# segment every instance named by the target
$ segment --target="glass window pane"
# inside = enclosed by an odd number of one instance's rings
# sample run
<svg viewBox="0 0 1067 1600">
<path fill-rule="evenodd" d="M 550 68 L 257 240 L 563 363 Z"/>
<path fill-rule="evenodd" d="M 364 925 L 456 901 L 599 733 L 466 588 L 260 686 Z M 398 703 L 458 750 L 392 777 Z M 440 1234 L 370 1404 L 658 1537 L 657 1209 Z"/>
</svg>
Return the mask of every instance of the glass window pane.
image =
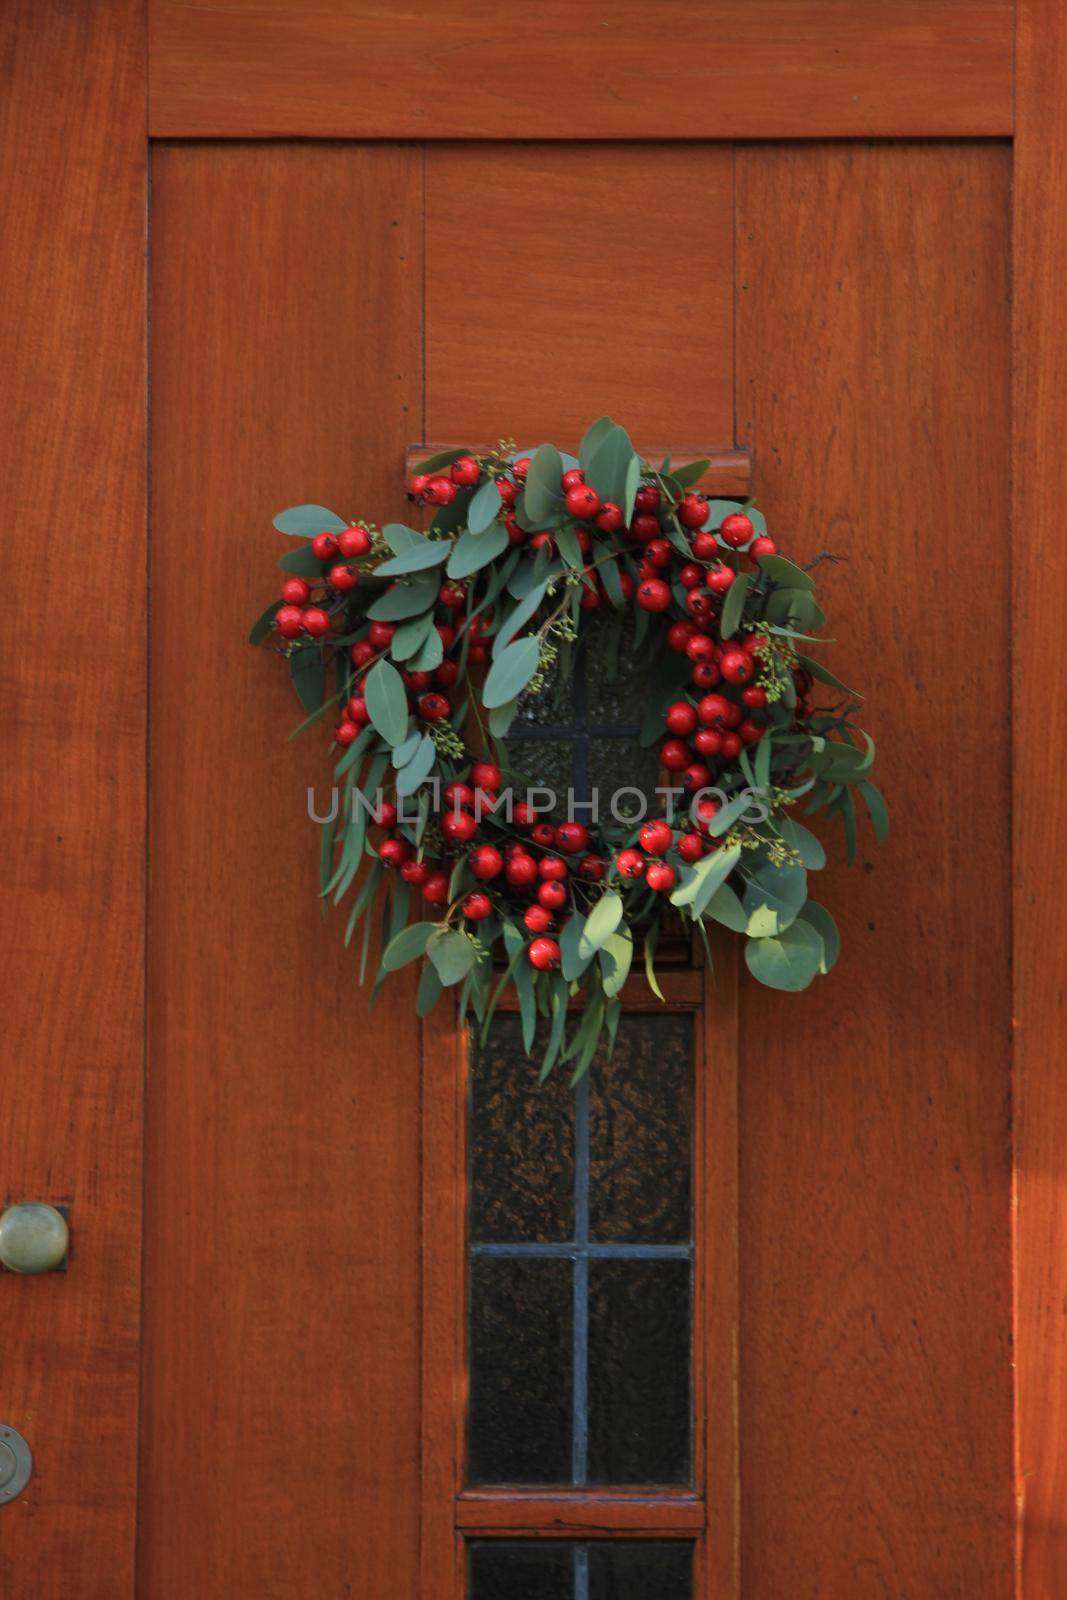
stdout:
<svg viewBox="0 0 1067 1600">
<path fill-rule="evenodd" d="M 635 1015 L 623 1018 L 611 1062 L 598 1058 L 592 1070 L 589 1123 L 590 1175 L 590 1237 L 598 1242 L 687 1243 L 691 1237 L 692 1053 L 693 1023 L 689 1016 Z"/>
<path fill-rule="evenodd" d="M 575 1097 L 564 1072 L 555 1073 L 540 1087 L 537 1082 L 537 1065 L 523 1053 L 521 1027 L 518 1017 L 497 1016 L 484 1046 L 472 1050 L 470 1148 L 471 1235 L 473 1243 L 492 1241 L 528 1242 L 563 1241 L 574 1236 L 574 1133 Z"/>
<path fill-rule="evenodd" d="M 592 1543 L 588 1547 L 588 1600 L 692 1600 L 692 1547 L 686 1542 L 613 1541 Z"/>
<path fill-rule="evenodd" d="M 589 740 L 589 780 L 598 791 L 599 816 L 603 825 L 617 828 L 630 818 L 659 814 L 663 800 L 656 795 L 659 769 L 658 748 L 642 748 L 636 739 L 594 737 Z M 643 811 L 639 795 L 629 790 L 638 790 L 647 803 Z M 622 824 L 616 822 L 616 814 L 624 820 Z M 680 810 L 680 801 L 676 801 L 676 811 Z"/>
<path fill-rule="evenodd" d="M 488 1542 L 472 1544 L 469 1551 L 469 1600 L 574 1600 L 574 1558 L 572 1548 L 562 1543 L 529 1540 L 521 1542 Z"/>
<path fill-rule="evenodd" d="M 509 778 L 516 803 L 526 800 L 527 789 L 549 789 L 556 797 L 555 807 L 549 812 L 543 795 L 534 794 L 532 798 L 541 815 L 549 815 L 558 821 L 566 818 L 568 790 L 574 787 L 574 752 L 571 742 L 552 739 L 521 739 L 516 736 L 509 745 L 514 770 Z"/>
<path fill-rule="evenodd" d="M 690 1417 L 690 1263 L 687 1259 L 593 1260 L 589 1264 L 588 1384 L 589 1409 L 588 1448 L 588 1481 L 597 1484 L 684 1484 L 691 1473 Z"/>
<path fill-rule="evenodd" d="M 601 611 L 598 615 L 583 621 L 584 652 L 588 663 L 587 696 L 589 722 L 594 725 L 639 727 L 644 717 L 649 684 L 648 654 L 637 652 L 634 647 L 634 622 L 631 613 L 617 614 Z"/>
<path fill-rule="evenodd" d="M 483 1255 L 471 1262 L 469 1456 L 469 1477 L 473 1484 L 557 1484 L 571 1481 L 573 1346 L 573 1264 L 565 1258 L 504 1258 Z"/>
</svg>

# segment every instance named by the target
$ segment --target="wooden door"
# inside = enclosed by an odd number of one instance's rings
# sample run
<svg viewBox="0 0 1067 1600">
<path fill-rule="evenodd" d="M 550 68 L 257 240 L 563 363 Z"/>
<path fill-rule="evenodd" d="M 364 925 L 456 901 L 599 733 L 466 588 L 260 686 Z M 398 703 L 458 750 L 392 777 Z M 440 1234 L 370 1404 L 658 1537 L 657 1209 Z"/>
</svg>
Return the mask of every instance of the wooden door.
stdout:
<svg viewBox="0 0 1067 1600">
<path fill-rule="evenodd" d="M 486 1531 L 440 1462 L 464 1392 L 431 1353 L 462 1279 L 458 1234 L 439 1224 L 437 1201 L 462 1165 L 436 1143 L 461 1053 L 448 1033 L 423 1037 L 407 977 L 370 1013 L 337 928 L 321 922 L 305 797 L 316 737 L 288 744 L 288 689 L 243 642 L 272 582 L 274 510 L 300 500 L 393 517 L 407 448 L 422 441 L 569 438 L 606 409 L 642 444 L 745 453 L 762 506 L 796 552 L 847 557 L 833 583 L 840 669 L 865 683 L 895 826 L 888 848 L 830 876 L 847 953 L 817 994 L 780 998 L 736 980 L 712 1002 L 680 975 L 722 1111 L 706 1156 L 710 1314 L 702 1329 L 709 1466 L 685 1516 L 702 1600 L 1053 1597 L 1067 1579 L 1055 1508 L 1064 1447 L 1048 1397 L 1066 1347 L 1057 1319 L 1061 1258 L 1055 964 L 1061 930 L 1054 638 L 1067 571 L 1055 542 L 1058 233 L 1040 223 L 1063 171 L 1065 74 L 1042 6 L 1023 6 L 1016 77 L 1013 10 L 998 0 L 740 6 L 582 9 L 554 0 L 516 47 L 489 8 L 424 7 L 416 25 L 389 9 L 151 3 L 148 22 L 149 119 L 143 121 L 143 20 L 136 5 L 13 9 L 8 144 L 36 152 L 17 180 L 5 251 L 17 293 L 13 547 L 54 596 L 70 569 L 58 528 L 77 533 L 80 597 L 55 660 L 0 634 L 15 687 L 13 880 L 21 921 L 9 954 L 19 1071 L 5 1085 L 6 1196 L 68 1204 L 74 1244 L 67 1274 L 0 1282 L 11 1306 L 0 1410 L 35 1446 L 32 1487 L 0 1515 L 0 1574 L 13 1600 L 459 1594 L 428 1553 Z M 1016 505 L 1012 544 L 1012 229 L 1015 239 Z M 633 1536 L 662 1513 L 627 1511 Z"/>
</svg>

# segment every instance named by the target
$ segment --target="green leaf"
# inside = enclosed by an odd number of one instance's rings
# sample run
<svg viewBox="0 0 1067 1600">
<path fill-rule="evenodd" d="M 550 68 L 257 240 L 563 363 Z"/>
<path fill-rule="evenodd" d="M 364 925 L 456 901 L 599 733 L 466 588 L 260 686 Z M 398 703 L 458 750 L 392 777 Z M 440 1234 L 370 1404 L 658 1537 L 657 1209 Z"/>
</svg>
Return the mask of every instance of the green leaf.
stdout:
<svg viewBox="0 0 1067 1600">
<path fill-rule="evenodd" d="M 727 640 L 736 633 L 741 621 L 743 610 L 751 579 L 750 574 L 744 573 L 737 576 L 727 592 L 722 611 L 720 629 L 720 639 Z"/>
<path fill-rule="evenodd" d="M 249 633 L 249 644 L 254 645 L 259 645 L 269 636 L 273 619 L 284 602 L 280 599 L 275 599 L 266 609 L 256 621 Z"/>
<path fill-rule="evenodd" d="M 626 468 L 624 483 L 623 498 L 620 502 L 625 522 L 629 525 L 633 516 L 636 494 L 641 482 L 641 463 L 636 454 L 632 454 Z"/>
<path fill-rule="evenodd" d="M 821 841 L 809 830 L 791 818 L 784 818 L 778 824 L 779 832 L 787 845 L 798 853 L 804 867 L 809 870 L 821 870 L 826 864 L 826 851 Z"/>
<path fill-rule="evenodd" d="M 481 701 L 487 709 L 502 707 L 519 695 L 536 673 L 540 654 L 540 638 L 535 634 L 510 643 L 492 664 L 486 678 Z"/>
<path fill-rule="evenodd" d="M 382 537 L 397 556 L 413 548 L 420 548 L 428 542 L 425 535 L 403 524 L 387 524 L 382 531 Z"/>
<path fill-rule="evenodd" d="M 460 982 L 471 970 L 478 959 L 478 949 L 468 936 L 456 930 L 437 927 L 426 948 L 426 952 L 433 964 L 443 986 L 448 987 Z"/>
<path fill-rule="evenodd" d="M 414 756 L 422 742 L 424 736 L 419 730 L 415 730 L 400 744 L 393 749 L 391 757 L 391 762 L 394 768 L 398 770 L 407 764 Z"/>
<path fill-rule="evenodd" d="M 574 912 L 564 926 L 560 936 L 561 970 L 565 979 L 572 981 L 580 977 L 595 955 L 595 949 L 583 950 L 581 938 L 586 918 L 580 913 Z"/>
<path fill-rule="evenodd" d="M 728 884 L 722 883 L 707 904 L 704 915 L 736 932 L 745 932 L 748 920 L 740 899 Z"/>
<path fill-rule="evenodd" d="M 347 522 L 325 507 L 313 504 L 293 506 L 273 517 L 273 525 L 279 531 L 290 536 L 312 538 L 320 532 L 337 532 L 349 526 Z"/>
<path fill-rule="evenodd" d="M 432 626 L 433 615 L 431 611 L 430 616 L 431 624 L 426 633 L 423 643 L 417 652 L 410 660 L 411 670 L 432 671 L 443 661 L 444 650 L 442 640 L 435 627 Z"/>
<path fill-rule="evenodd" d="M 399 576 L 432 568 L 443 563 L 448 559 L 453 547 L 451 541 L 422 539 L 420 543 L 381 563 L 373 572 L 376 577 L 386 577 Z"/>
<path fill-rule="evenodd" d="M 819 972 L 828 973 L 836 963 L 840 947 L 840 936 L 834 919 L 829 911 L 819 904 L 809 901 L 796 921 L 810 924 L 820 936 L 823 946 L 823 956 Z"/>
<path fill-rule="evenodd" d="M 586 564 L 586 559 L 582 554 L 574 527 L 570 525 L 560 528 L 555 539 L 561 555 L 567 566 L 576 571 L 583 571 Z"/>
<path fill-rule="evenodd" d="M 364 693 L 371 722 L 385 741 L 393 748 L 405 741 L 408 730 L 408 712 L 406 691 L 399 673 L 387 660 L 381 659 L 372 667 L 365 680 Z"/>
<path fill-rule="evenodd" d="M 325 694 L 325 661 L 317 644 L 293 650 L 287 658 L 291 680 L 302 705 L 307 712 L 317 712 L 322 706 Z"/>
<path fill-rule="evenodd" d="M 711 464 L 709 459 L 703 458 L 675 468 L 673 472 L 673 476 L 683 489 L 689 489 L 700 480 Z"/>
<path fill-rule="evenodd" d="M 417 473 L 430 475 L 441 472 L 443 468 L 449 466 L 462 457 L 472 453 L 468 447 L 454 447 L 441 450 L 420 461 L 415 469 Z"/>
<path fill-rule="evenodd" d="M 883 844 L 888 836 L 889 828 L 888 808 L 879 788 L 873 782 L 866 780 L 856 785 L 866 804 L 878 844 Z"/>
<path fill-rule="evenodd" d="M 778 588 L 768 598 L 765 611 L 768 622 L 806 631 L 824 626 L 825 617 L 810 590 L 798 588 Z"/>
<path fill-rule="evenodd" d="M 717 530 L 726 516 L 737 512 L 742 509 L 743 502 L 736 500 L 714 498 L 709 501 L 707 517 L 704 524 L 704 528 Z"/>
<path fill-rule="evenodd" d="M 579 462 L 583 470 L 588 473 L 589 466 L 598 448 L 605 438 L 615 429 L 616 425 L 611 417 L 605 415 L 593 423 L 587 430 L 579 446 Z"/>
<path fill-rule="evenodd" d="M 650 929 L 646 935 L 644 943 L 644 964 L 646 980 L 650 989 L 662 1003 L 665 999 L 654 970 L 654 957 L 656 945 L 656 929 Z"/>
<path fill-rule="evenodd" d="M 478 488 L 471 501 L 467 516 L 467 525 L 471 533 L 478 534 L 486 530 L 496 519 L 501 509 L 502 502 L 499 489 L 495 480 L 489 479 Z"/>
<path fill-rule="evenodd" d="M 750 794 L 743 790 L 726 803 L 710 820 L 707 825 L 708 833 L 714 837 L 719 837 L 726 833 L 738 818 L 755 803 Z M 754 777 L 751 786 L 755 787 Z"/>
<path fill-rule="evenodd" d="M 430 632 L 435 632 L 433 624 L 433 611 L 431 607 L 421 615 L 402 623 L 397 629 L 389 646 L 389 653 L 395 661 L 407 661 L 418 652 Z"/>
<path fill-rule="evenodd" d="M 748 917 L 748 931 L 752 937 L 763 937 L 781 932 L 794 921 L 805 901 L 807 893 L 807 874 L 802 866 L 774 866 L 765 858 L 749 870 L 742 901 Z"/>
<path fill-rule="evenodd" d="M 806 989 L 823 965 L 823 942 L 818 932 L 809 922 L 798 920 L 777 936 L 748 939 L 745 951 L 746 966 L 755 978 L 768 987 L 782 991 L 795 992 Z"/>
<path fill-rule="evenodd" d="M 440 587 L 440 575 L 435 572 L 408 583 L 400 582 L 380 596 L 368 610 L 367 614 L 372 620 L 397 621 L 423 614 L 435 604 Z"/>
<path fill-rule="evenodd" d="M 672 904 L 683 907 L 690 907 L 693 918 L 699 918 L 713 895 L 737 864 L 741 856 L 741 846 L 736 844 L 726 849 L 721 849 L 706 856 L 686 873 L 683 884 L 674 890 L 670 897 Z"/>
<path fill-rule="evenodd" d="M 416 1012 L 419 1017 L 424 1018 L 432 1011 L 443 991 L 440 979 L 432 963 L 427 962 L 421 973 L 416 996 Z"/>
<path fill-rule="evenodd" d="M 527 472 L 522 500 L 522 507 L 527 518 L 537 525 L 550 518 L 560 509 L 562 501 L 561 481 L 563 466 L 559 451 L 554 445 L 544 444 L 533 453 Z"/>
<path fill-rule="evenodd" d="M 624 428 L 614 425 L 600 440 L 585 470 L 587 480 L 604 501 L 612 501 L 622 506 L 626 498 L 630 464 L 635 454 L 629 436 Z"/>
<path fill-rule="evenodd" d="M 507 736 L 518 708 L 518 699 L 516 698 L 490 710 L 488 721 L 489 730 L 492 736 L 497 739 L 502 739 Z"/>
<path fill-rule="evenodd" d="M 597 954 L 602 972 L 602 979 L 605 995 L 611 1000 L 622 990 L 630 971 L 634 949 L 632 936 L 628 928 L 611 933 Z"/>
<path fill-rule="evenodd" d="M 819 661 L 809 656 L 798 654 L 799 663 L 818 681 L 851 696 L 862 698 L 857 691 L 851 689 Z"/>
<path fill-rule="evenodd" d="M 324 563 L 315 556 L 309 543 L 297 549 L 287 552 L 280 558 L 278 565 L 280 569 L 290 574 L 305 577 L 320 578 L 324 570 Z"/>
<path fill-rule="evenodd" d="M 619 926 L 623 916 L 623 901 L 619 894 L 609 890 L 600 897 L 586 919 L 582 930 L 579 948 L 582 955 L 590 957 L 603 947 Z"/>
<path fill-rule="evenodd" d="M 531 620 L 543 601 L 547 588 L 547 580 L 543 580 L 532 588 L 527 594 L 513 609 L 507 617 L 493 641 L 492 652 L 494 658 L 498 658 L 511 639 Z"/>
<path fill-rule="evenodd" d="M 405 764 L 398 774 L 396 785 L 397 797 L 405 797 L 414 793 L 430 774 L 436 761 L 437 751 L 432 739 L 428 734 L 423 734 L 419 747 L 412 759 Z"/>
<path fill-rule="evenodd" d="M 431 937 L 440 930 L 440 924 L 428 921 L 413 924 L 405 928 L 393 938 L 383 953 L 380 964 L 384 970 L 390 972 L 398 970 L 424 953 Z"/>
<path fill-rule="evenodd" d="M 454 546 L 447 568 L 448 575 L 453 578 L 465 578 L 489 564 L 507 548 L 508 542 L 507 530 L 502 522 L 495 522 L 485 532 L 476 534 L 468 530 L 462 534 Z"/>
<path fill-rule="evenodd" d="M 766 554 L 758 557 L 758 564 L 762 572 L 778 585 L 787 588 L 815 591 L 815 582 L 811 575 L 784 557 L 777 554 Z M 747 515 L 752 516 L 751 510 Z"/>
</svg>

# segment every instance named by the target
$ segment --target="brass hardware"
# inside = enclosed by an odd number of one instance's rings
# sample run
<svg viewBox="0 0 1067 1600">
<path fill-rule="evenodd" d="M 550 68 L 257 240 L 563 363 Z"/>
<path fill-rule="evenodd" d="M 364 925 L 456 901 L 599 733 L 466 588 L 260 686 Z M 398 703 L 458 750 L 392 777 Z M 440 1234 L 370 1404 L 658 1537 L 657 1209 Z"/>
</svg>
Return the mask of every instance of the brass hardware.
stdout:
<svg viewBox="0 0 1067 1600">
<path fill-rule="evenodd" d="M 18 1431 L 8 1425 L 0 1424 L 0 1505 L 13 1500 L 26 1486 L 32 1474 L 32 1454 L 26 1441 Z"/>
<path fill-rule="evenodd" d="M 65 1215 L 55 1207 L 41 1202 L 29 1202 L 10 1206 L 0 1214 L 0 1265 L 15 1273 L 30 1275 L 54 1271 L 64 1267 L 69 1245 L 69 1232 Z"/>
</svg>

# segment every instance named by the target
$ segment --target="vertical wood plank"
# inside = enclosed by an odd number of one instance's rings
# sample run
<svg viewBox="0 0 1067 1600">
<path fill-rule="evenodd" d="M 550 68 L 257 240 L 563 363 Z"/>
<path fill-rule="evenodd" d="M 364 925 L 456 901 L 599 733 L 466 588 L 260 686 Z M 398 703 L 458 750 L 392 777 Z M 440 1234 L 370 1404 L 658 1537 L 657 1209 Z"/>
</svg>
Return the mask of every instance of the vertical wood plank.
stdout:
<svg viewBox="0 0 1067 1600">
<path fill-rule="evenodd" d="M 5 306 L 0 333 L 0 500 L 9 577 L 9 612 L 0 636 L 4 711 L 4 902 L 0 954 L 4 983 L 5 1071 L 0 1076 L 0 1202 L 37 1199 L 69 1205 L 73 1246 L 68 1273 L 30 1279 L 0 1273 L 3 1344 L 0 1416 L 25 1434 L 35 1455 L 35 1475 L 20 1498 L 0 1510 L 0 1591 L 9 1600 L 130 1600 L 135 1522 L 139 1319 L 141 1103 L 143 1077 L 145 720 L 145 50 L 142 8 L 132 1 L 14 0 L 4 8 L 0 139 L 6 155 L 0 261 Z"/>
<path fill-rule="evenodd" d="M 427 438 L 497 440 L 502 429 L 515 433 L 520 445 L 551 440 L 576 446 L 583 427 L 610 410 L 635 438 L 678 450 L 732 442 L 733 255 L 728 223 L 732 205 L 732 156 L 727 146 L 559 145 L 434 145 L 427 148 Z M 685 229 L 685 249 L 670 248 L 664 235 L 679 225 Z M 463 196 L 476 196 L 480 224 L 475 230 Z"/>
<path fill-rule="evenodd" d="M 277 557 L 287 546 L 269 520 L 285 504 L 314 500 L 382 522 L 404 511 L 400 470 L 405 442 L 420 421 L 421 161 L 414 149 L 242 145 L 166 147 L 155 153 L 153 184 L 153 656 L 151 980 L 141 1584 L 145 1597 L 415 1594 L 418 1562 L 419 1228 L 419 1038 L 412 982 L 403 976 L 370 1014 L 358 981 L 358 943 L 346 952 L 337 913 L 323 921 L 317 901 L 317 832 L 305 813 L 305 785 L 317 773 L 327 794 L 329 729 L 285 743 L 300 715 L 282 664 L 246 646 L 248 624 L 275 592 Z"/>
<path fill-rule="evenodd" d="M 842 924 L 843 956 L 831 977 L 797 998 L 743 985 L 741 1005 L 741 1340 L 743 1551 L 746 1600 L 810 1593 L 826 1600 L 907 1594 L 911 1600 L 1005 1600 L 1011 1592 L 1009 794 L 1009 150 L 999 145 L 742 149 L 738 159 L 738 351 L 740 438 L 755 445 L 759 497 L 788 549 L 808 560 L 824 548 L 849 558 L 847 567 L 824 569 L 836 645 L 826 656 L 840 676 L 867 691 L 894 834 L 880 853 L 864 835 L 858 867 L 833 866 L 816 890 Z"/>
<path fill-rule="evenodd" d="M 1015 444 L 1014 473 L 1014 975 L 1017 1229 L 1016 1328 L 1019 1600 L 1048 1600 L 1067 1591 L 1067 1412 L 1062 1399 L 1067 1390 L 1067 1053 L 1064 1042 L 1064 972 L 1067 965 L 1067 875 L 1062 844 L 1067 810 L 1061 711 L 1067 700 L 1067 565 L 1063 545 L 1067 470 L 1063 443 L 1067 428 L 1067 231 L 1063 203 L 1067 187 L 1067 20 L 1061 7 L 1042 0 L 1022 0 L 1018 8 L 1017 85 L 1018 126 L 1014 170 Z"/>
</svg>

